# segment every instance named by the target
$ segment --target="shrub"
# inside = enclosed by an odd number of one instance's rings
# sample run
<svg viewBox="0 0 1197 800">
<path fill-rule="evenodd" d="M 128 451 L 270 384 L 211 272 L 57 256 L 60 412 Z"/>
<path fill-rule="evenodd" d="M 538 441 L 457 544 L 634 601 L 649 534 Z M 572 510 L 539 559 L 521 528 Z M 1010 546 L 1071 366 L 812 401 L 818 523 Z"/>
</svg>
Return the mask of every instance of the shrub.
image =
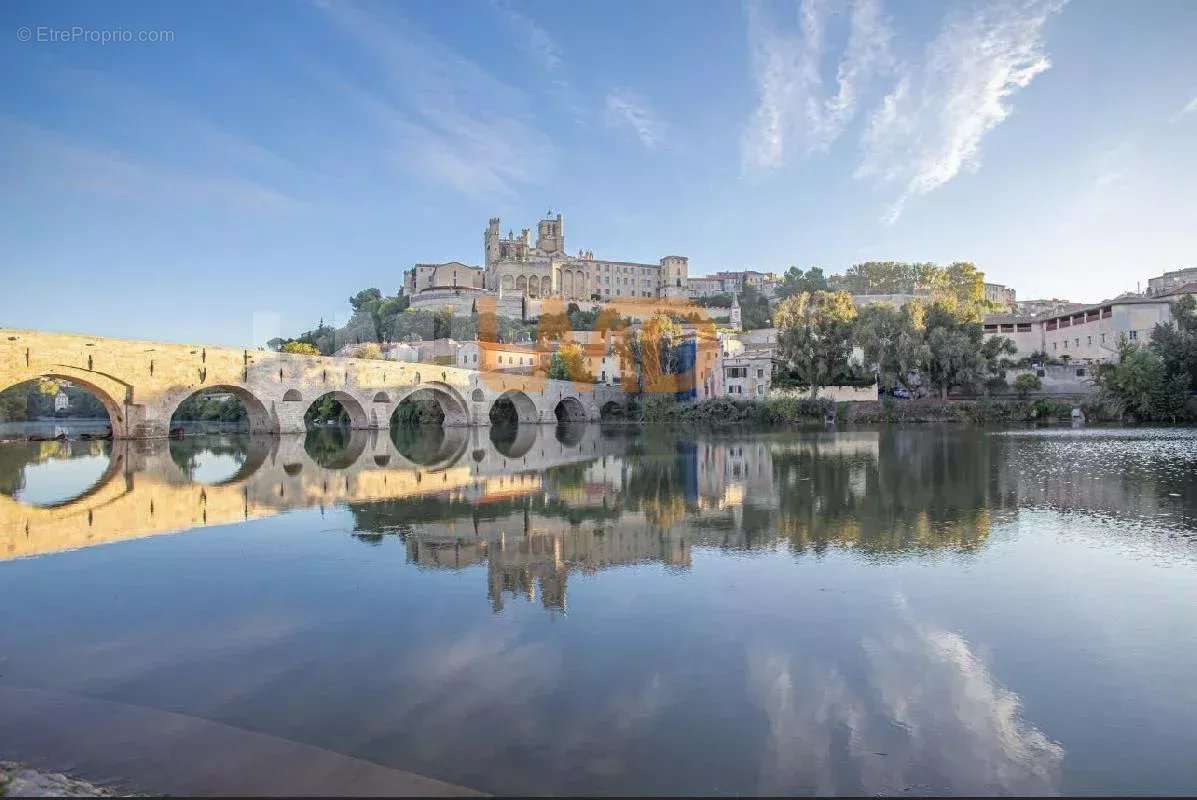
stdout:
<svg viewBox="0 0 1197 800">
<path fill-rule="evenodd" d="M 1019 397 L 1024 399 L 1033 391 L 1039 391 L 1042 387 L 1042 383 L 1039 377 L 1033 373 L 1025 373 L 1016 377 L 1013 385 Z"/>
</svg>

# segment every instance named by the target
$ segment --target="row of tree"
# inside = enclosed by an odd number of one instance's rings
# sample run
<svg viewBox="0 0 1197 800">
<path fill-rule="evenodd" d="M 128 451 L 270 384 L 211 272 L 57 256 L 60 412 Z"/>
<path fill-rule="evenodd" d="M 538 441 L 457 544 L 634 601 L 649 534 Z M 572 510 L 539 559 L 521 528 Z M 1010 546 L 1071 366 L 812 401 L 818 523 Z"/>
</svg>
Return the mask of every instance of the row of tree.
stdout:
<svg viewBox="0 0 1197 800">
<path fill-rule="evenodd" d="M 809 386 L 814 397 L 822 386 L 855 381 L 875 373 L 882 389 L 904 388 L 913 392 L 926 385 L 945 399 L 952 388 L 987 389 L 1004 383 L 1004 370 L 1011 365 L 1018 348 L 1008 337 L 983 338 L 983 329 L 971 306 L 957 302 L 951 295 L 933 301 L 913 300 L 900 308 L 890 304 L 874 304 L 858 309 L 847 292 L 816 291 L 799 293 L 781 302 L 775 315 L 778 337 L 778 353 L 800 385 Z"/>
</svg>

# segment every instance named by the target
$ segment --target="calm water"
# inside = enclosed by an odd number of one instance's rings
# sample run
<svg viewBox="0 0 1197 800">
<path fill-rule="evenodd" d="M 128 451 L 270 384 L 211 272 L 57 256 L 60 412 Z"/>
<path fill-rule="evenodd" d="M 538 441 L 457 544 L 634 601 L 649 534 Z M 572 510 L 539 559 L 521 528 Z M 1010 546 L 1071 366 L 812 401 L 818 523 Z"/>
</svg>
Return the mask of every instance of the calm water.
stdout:
<svg viewBox="0 0 1197 800">
<path fill-rule="evenodd" d="M 99 743 L 67 745 L 89 702 L 212 721 L 486 791 L 502 793 L 1194 793 L 1197 789 L 1197 436 L 1193 429 L 991 431 L 936 428 L 687 436 L 590 428 L 434 431 L 389 436 L 322 430 L 303 440 L 216 436 L 174 442 L 7 445 L 0 450 L 0 721 L 26 689 L 62 699 L 36 743 L 0 722 L 0 753 L 63 761 L 141 790 L 188 752 L 124 757 Z M 131 751 L 154 734 L 129 727 L 120 746 Z M 203 792 L 202 777 L 183 787 Z"/>
</svg>

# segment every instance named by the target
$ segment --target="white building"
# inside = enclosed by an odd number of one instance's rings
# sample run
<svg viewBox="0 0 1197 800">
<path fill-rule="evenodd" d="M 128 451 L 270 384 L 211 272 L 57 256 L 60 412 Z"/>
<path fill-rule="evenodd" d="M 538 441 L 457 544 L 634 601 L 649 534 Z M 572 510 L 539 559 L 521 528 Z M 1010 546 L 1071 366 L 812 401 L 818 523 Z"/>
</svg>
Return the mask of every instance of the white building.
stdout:
<svg viewBox="0 0 1197 800">
<path fill-rule="evenodd" d="M 1004 315 L 987 317 L 984 326 L 984 336 L 1003 336 L 1012 339 L 1018 347 L 1018 357 L 1028 357 L 1035 353 L 1045 353 L 1050 358 L 1074 361 L 1101 362 L 1116 359 L 1119 340 L 1124 336 L 1130 341 L 1147 343 L 1156 324 L 1171 322 L 1171 309 L 1168 300 L 1134 295 L 1125 295 L 1102 303 L 1084 306 L 1060 313 L 1051 313 L 1035 317 Z"/>
</svg>

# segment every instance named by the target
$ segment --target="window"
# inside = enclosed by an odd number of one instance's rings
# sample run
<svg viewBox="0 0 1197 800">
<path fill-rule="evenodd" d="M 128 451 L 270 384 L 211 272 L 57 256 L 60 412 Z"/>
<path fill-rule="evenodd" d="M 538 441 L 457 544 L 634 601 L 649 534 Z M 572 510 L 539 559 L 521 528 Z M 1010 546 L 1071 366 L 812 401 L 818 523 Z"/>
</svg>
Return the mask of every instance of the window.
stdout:
<svg viewBox="0 0 1197 800">
<path fill-rule="evenodd" d="M 1106 339 L 1106 334 L 1101 332 L 1100 337 L 1100 341 L 1103 345 L 1104 344 Z"/>
<path fill-rule="evenodd" d="M 1077 347 L 1079 347 L 1079 337 L 1077 337 L 1074 341 L 1074 345 Z"/>
<path fill-rule="evenodd" d="M 1132 340 L 1136 340 L 1138 338 L 1138 334 L 1137 330 L 1130 330 L 1128 333 L 1128 338 Z"/>
<path fill-rule="evenodd" d="M 1058 349 L 1058 343 L 1054 342 L 1052 343 L 1053 351 L 1054 351 Z"/>
<path fill-rule="evenodd" d="M 1066 351 L 1068 348 L 1068 340 L 1064 339 L 1066 340 L 1063 340 L 1063 347 Z"/>
<path fill-rule="evenodd" d="M 747 367 L 728 367 L 726 371 L 726 377 L 731 378 L 747 378 Z"/>
<path fill-rule="evenodd" d="M 764 373 L 763 369 L 758 369 L 757 372 L 757 378 L 759 379 L 764 377 Z"/>
<path fill-rule="evenodd" d="M 765 393 L 765 386 L 763 385 L 758 385 L 757 388 L 757 394 L 763 396 Z"/>
<path fill-rule="evenodd" d="M 1092 346 L 1093 342 L 1092 336 L 1087 336 L 1087 345 Z"/>
<path fill-rule="evenodd" d="M 1031 332 L 1032 328 L 1031 323 L 1017 323 L 1017 332 Z"/>
</svg>

